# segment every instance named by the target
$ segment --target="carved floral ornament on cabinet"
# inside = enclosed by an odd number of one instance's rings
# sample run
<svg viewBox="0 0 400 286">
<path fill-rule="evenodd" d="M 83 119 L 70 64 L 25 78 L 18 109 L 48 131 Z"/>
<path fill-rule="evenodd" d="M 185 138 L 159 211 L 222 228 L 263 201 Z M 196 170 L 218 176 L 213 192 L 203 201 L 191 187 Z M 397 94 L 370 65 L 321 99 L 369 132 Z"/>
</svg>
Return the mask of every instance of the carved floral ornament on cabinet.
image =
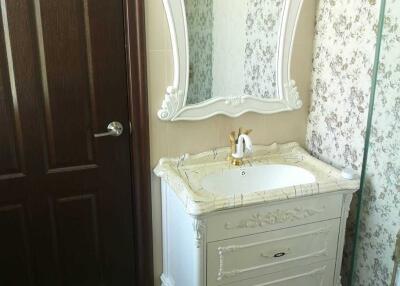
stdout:
<svg viewBox="0 0 400 286">
<path fill-rule="evenodd" d="M 185 0 L 163 0 L 172 42 L 174 77 L 172 85 L 167 87 L 165 96 L 158 114 L 159 119 L 168 121 L 187 120 L 202 120 L 221 113 L 231 117 L 237 117 L 247 112 L 269 114 L 300 109 L 302 104 L 295 81 L 291 79 L 290 71 L 293 42 L 303 0 L 273 0 L 275 5 L 263 5 L 274 7 L 267 11 L 251 5 L 252 1 L 235 1 L 227 6 L 229 0 L 209 1 Z M 267 35 L 270 39 L 268 44 L 261 36 Z M 233 19 L 236 23 L 231 27 L 227 23 Z M 202 29 L 196 29 L 195 23 L 202 25 Z M 238 8 L 231 8 L 236 5 L 245 5 Z M 229 19 L 222 20 L 225 16 Z M 223 39 L 224 35 L 230 35 Z"/>
</svg>

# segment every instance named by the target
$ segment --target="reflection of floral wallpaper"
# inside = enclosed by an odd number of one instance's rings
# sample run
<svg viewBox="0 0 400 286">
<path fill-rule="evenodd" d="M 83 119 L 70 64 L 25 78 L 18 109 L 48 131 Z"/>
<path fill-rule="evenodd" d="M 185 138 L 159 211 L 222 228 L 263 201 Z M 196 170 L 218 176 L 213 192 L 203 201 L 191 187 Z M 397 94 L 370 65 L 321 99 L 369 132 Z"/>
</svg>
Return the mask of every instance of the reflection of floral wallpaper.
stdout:
<svg viewBox="0 0 400 286">
<path fill-rule="evenodd" d="M 379 70 L 370 144 L 367 168 L 367 187 L 364 192 L 362 207 L 361 226 L 357 250 L 356 285 L 390 285 L 393 266 L 392 256 L 395 248 L 396 236 L 400 228 L 400 2 L 396 0 L 387 0 Z"/>
<path fill-rule="evenodd" d="M 307 144 L 310 151 L 316 156 L 337 166 L 351 166 L 360 172 L 362 160 L 370 91 L 370 86 L 380 1 L 373 5 L 373 1 L 365 0 L 352 1 L 342 0 L 320 0 L 318 9 L 314 61 L 314 72 L 312 84 L 312 103 L 310 109 L 309 124 L 307 132 Z M 399 153 L 400 135 L 400 2 L 396 0 L 388 0 L 382 52 L 382 60 L 375 109 L 374 123 L 368 167 L 368 178 L 369 186 L 365 192 L 362 210 L 361 230 L 359 240 L 355 280 L 355 285 L 389 285 L 392 267 L 391 254 L 393 253 L 395 237 L 400 226 L 400 157 Z M 346 279 L 349 274 L 354 226 L 350 218 L 343 269 L 343 275 Z"/>
<path fill-rule="evenodd" d="M 245 79 L 244 94 L 265 98 L 272 98 L 276 96 L 276 61 L 279 27 L 283 4 L 283 0 L 247 0 L 248 11 L 246 21 L 246 42 L 244 74 Z"/>
<path fill-rule="evenodd" d="M 212 97 L 212 81 L 213 43 L 213 39 L 212 35 L 213 31 L 213 0 L 186 0 L 185 2 L 187 14 L 188 35 L 189 45 L 189 80 L 188 93 L 187 104 L 192 104 L 201 102 Z"/>
<path fill-rule="evenodd" d="M 218 22 L 214 18 L 216 12 L 222 15 L 231 10 L 214 11 L 221 8 L 221 3 L 213 0 L 185 0 L 188 30 L 189 50 L 189 80 L 187 104 L 193 104 L 201 102 L 215 96 L 237 96 L 224 87 L 240 85 L 235 90 L 240 96 L 244 94 L 264 98 L 271 98 L 276 96 L 276 52 L 278 41 L 279 24 L 284 0 L 246 0 L 228 1 L 232 5 L 243 5 L 245 17 L 236 19 L 236 23 L 228 23 L 229 27 L 218 27 Z M 238 55 L 240 61 L 228 55 L 233 49 L 228 47 L 229 51 L 216 51 L 218 44 L 212 38 L 217 29 L 226 29 L 226 39 L 221 40 L 227 42 L 232 41 L 231 37 L 243 38 L 243 47 L 235 47 L 243 52 Z M 213 94 L 213 85 L 216 81 L 218 85 L 217 91 L 222 90 L 228 94 Z M 219 77 L 217 82 L 213 76 L 213 69 L 216 74 L 222 69 L 226 74 Z M 242 26 L 235 30 L 233 36 L 231 30 L 235 24 Z M 240 65 L 236 73 L 228 67 Z M 222 60 L 218 58 L 220 54 L 227 59 Z M 227 65 L 217 64 L 229 61 Z"/>
</svg>

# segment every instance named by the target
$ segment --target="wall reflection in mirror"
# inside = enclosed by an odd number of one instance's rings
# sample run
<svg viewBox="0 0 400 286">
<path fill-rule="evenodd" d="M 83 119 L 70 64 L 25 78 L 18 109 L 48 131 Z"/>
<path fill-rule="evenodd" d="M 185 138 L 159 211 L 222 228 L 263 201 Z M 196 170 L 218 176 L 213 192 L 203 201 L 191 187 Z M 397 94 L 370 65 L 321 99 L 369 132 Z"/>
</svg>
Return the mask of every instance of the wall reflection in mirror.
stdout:
<svg viewBox="0 0 400 286">
<path fill-rule="evenodd" d="M 189 53 L 189 80 L 186 104 L 197 104 L 212 98 L 219 97 L 237 98 L 243 96 L 251 96 L 261 98 L 270 99 L 277 96 L 277 53 L 281 16 L 284 4 L 282 0 L 185 0 L 188 31 Z"/>
</svg>

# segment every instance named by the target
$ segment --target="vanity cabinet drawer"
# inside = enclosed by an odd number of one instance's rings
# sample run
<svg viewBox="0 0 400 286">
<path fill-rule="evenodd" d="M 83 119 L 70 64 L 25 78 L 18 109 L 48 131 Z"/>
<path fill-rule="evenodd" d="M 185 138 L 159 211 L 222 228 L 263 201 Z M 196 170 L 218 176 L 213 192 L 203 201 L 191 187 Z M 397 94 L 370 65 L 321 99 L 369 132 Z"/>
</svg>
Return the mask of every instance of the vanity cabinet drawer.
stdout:
<svg viewBox="0 0 400 286">
<path fill-rule="evenodd" d="M 333 280 L 335 264 L 335 260 L 330 260 L 322 263 L 313 264 L 304 266 L 288 269 L 284 271 L 275 273 L 268 275 L 259 277 L 252 279 L 248 279 L 236 282 L 228 285 L 231 286 L 333 286 Z"/>
<path fill-rule="evenodd" d="M 341 217 L 342 194 L 330 196 L 317 197 L 293 200 L 288 200 L 283 203 L 255 207 L 239 208 L 241 209 L 218 212 L 208 218 L 207 229 L 207 239 L 209 242 L 269 231 L 281 229 L 298 225 L 311 223 Z"/>
<path fill-rule="evenodd" d="M 326 221 L 289 228 L 281 230 L 226 240 L 213 242 L 207 244 L 207 285 L 210 286 L 220 285 L 277 272 L 290 268 L 336 258 L 336 253 L 340 219 L 335 219 Z"/>
</svg>

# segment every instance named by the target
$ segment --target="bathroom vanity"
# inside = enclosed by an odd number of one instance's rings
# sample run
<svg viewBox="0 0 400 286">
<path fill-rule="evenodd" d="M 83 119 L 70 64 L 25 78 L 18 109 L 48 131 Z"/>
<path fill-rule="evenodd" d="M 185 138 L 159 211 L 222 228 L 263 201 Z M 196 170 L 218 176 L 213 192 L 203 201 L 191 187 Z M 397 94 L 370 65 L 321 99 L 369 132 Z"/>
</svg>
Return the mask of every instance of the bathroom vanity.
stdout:
<svg viewBox="0 0 400 286">
<path fill-rule="evenodd" d="M 359 179 L 344 179 L 340 171 L 312 157 L 295 142 L 281 145 L 255 146 L 252 156 L 245 159 L 243 166 L 234 166 L 226 159 L 230 152 L 229 148 L 217 149 L 193 156 L 186 155 L 173 159 L 161 159 L 155 171 L 162 181 L 163 235 L 163 272 L 161 279 L 164 286 L 217 286 L 221 285 L 240 286 L 292 286 L 325 286 L 340 285 L 340 274 L 346 222 L 352 195 L 359 187 Z"/>
</svg>

